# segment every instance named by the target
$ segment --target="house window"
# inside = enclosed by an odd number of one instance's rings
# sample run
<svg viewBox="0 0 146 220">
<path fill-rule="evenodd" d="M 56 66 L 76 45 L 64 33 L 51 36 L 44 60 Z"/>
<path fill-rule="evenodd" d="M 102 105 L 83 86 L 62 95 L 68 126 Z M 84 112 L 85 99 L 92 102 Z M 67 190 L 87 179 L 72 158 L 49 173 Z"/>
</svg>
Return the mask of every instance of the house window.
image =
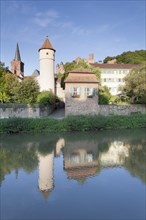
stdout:
<svg viewBox="0 0 146 220">
<path fill-rule="evenodd" d="M 73 88 L 72 96 L 73 95 L 74 96 L 78 95 L 78 91 L 77 93 L 78 88 Z"/>
<path fill-rule="evenodd" d="M 80 95 L 80 88 L 74 87 L 70 89 L 71 96 L 74 97 L 79 97 Z"/>
<path fill-rule="evenodd" d="M 94 89 L 92 88 L 85 88 L 85 96 L 89 97 L 93 97 L 94 93 Z"/>
</svg>

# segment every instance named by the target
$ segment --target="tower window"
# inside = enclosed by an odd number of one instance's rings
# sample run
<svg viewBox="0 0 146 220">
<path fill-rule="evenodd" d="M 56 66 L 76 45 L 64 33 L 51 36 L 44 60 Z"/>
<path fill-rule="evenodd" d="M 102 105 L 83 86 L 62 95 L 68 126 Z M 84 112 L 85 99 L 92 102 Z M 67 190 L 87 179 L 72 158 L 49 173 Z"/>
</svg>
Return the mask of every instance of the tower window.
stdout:
<svg viewBox="0 0 146 220">
<path fill-rule="evenodd" d="M 47 55 L 49 55 L 48 51 L 46 54 Z"/>
</svg>

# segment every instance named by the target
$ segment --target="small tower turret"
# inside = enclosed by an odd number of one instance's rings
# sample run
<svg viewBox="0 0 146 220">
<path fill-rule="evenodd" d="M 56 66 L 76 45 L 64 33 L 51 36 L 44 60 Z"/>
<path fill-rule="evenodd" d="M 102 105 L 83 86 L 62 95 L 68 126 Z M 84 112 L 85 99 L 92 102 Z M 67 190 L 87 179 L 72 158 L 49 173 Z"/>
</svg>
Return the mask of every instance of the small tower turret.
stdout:
<svg viewBox="0 0 146 220">
<path fill-rule="evenodd" d="M 55 93 L 55 83 L 54 70 L 55 54 L 55 50 L 52 46 L 47 36 L 45 41 L 44 42 L 42 46 L 39 50 L 40 64 L 40 75 L 39 79 L 40 89 L 41 91 L 46 90 L 52 90 L 53 93 Z"/>
</svg>

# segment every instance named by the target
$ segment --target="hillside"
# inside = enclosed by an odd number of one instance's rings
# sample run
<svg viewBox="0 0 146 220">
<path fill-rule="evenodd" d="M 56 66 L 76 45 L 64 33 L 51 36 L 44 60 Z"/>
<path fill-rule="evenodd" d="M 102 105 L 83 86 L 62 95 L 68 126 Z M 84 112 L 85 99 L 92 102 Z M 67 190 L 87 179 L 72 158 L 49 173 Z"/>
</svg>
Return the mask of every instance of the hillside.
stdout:
<svg viewBox="0 0 146 220">
<path fill-rule="evenodd" d="M 117 61 L 117 63 L 122 64 L 120 63 L 129 64 L 139 64 L 146 63 L 146 50 L 136 50 L 134 51 L 130 51 L 124 52 L 121 54 L 116 56 L 110 57 L 112 56 L 108 56 L 102 61 L 105 63 L 106 63 L 111 60 L 116 59 Z"/>
</svg>

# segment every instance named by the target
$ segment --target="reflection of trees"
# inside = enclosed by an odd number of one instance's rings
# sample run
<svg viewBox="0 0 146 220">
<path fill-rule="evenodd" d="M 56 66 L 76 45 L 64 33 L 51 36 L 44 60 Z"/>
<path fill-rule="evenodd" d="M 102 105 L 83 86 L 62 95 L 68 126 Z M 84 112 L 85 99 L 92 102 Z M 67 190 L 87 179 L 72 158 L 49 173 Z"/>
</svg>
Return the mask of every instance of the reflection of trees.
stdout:
<svg viewBox="0 0 146 220">
<path fill-rule="evenodd" d="M 146 182 L 146 141 L 141 140 L 141 142 L 139 139 L 139 143 L 133 143 L 130 149 L 129 150 L 129 156 L 126 160 L 124 165 L 127 169 L 132 175 L 137 177 L 138 176 L 145 184 Z"/>
<path fill-rule="evenodd" d="M 29 150 L 23 147 L 17 148 L 2 148 L 1 146 L 0 151 L 0 181 L 1 183 L 3 179 L 4 181 L 4 176 L 9 173 L 13 170 L 17 171 L 16 172 L 21 168 L 23 168 L 28 173 L 34 170 L 37 166 L 38 160 L 37 162 L 37 157 L 35 153 L 35 149 L 33 148 L 29 149 Z"/>
<path fill-rule="evenodd" d="M 33 135 L 24 135 L 21 137 L 17 135 L 7 136 L 9 135 L 3 135 L 1 139 L 0 148 L 0 184 L 4 179 L 5 175 L 11 173 L 14 169 L 17 173 L 20 168 L 24 169 L 28 173 L 33 171 L 37 167 L 38 163 L 38 159 L 36 151 L 43 155 L 47 155 L 48 154 L 52 151 L 55 146 L 56 138 L 55 140 L 53 139 L 57 137 L 53 135 L 49 136 L 50 135 L 35 135 L 31 134 Z"/>
</svg>

